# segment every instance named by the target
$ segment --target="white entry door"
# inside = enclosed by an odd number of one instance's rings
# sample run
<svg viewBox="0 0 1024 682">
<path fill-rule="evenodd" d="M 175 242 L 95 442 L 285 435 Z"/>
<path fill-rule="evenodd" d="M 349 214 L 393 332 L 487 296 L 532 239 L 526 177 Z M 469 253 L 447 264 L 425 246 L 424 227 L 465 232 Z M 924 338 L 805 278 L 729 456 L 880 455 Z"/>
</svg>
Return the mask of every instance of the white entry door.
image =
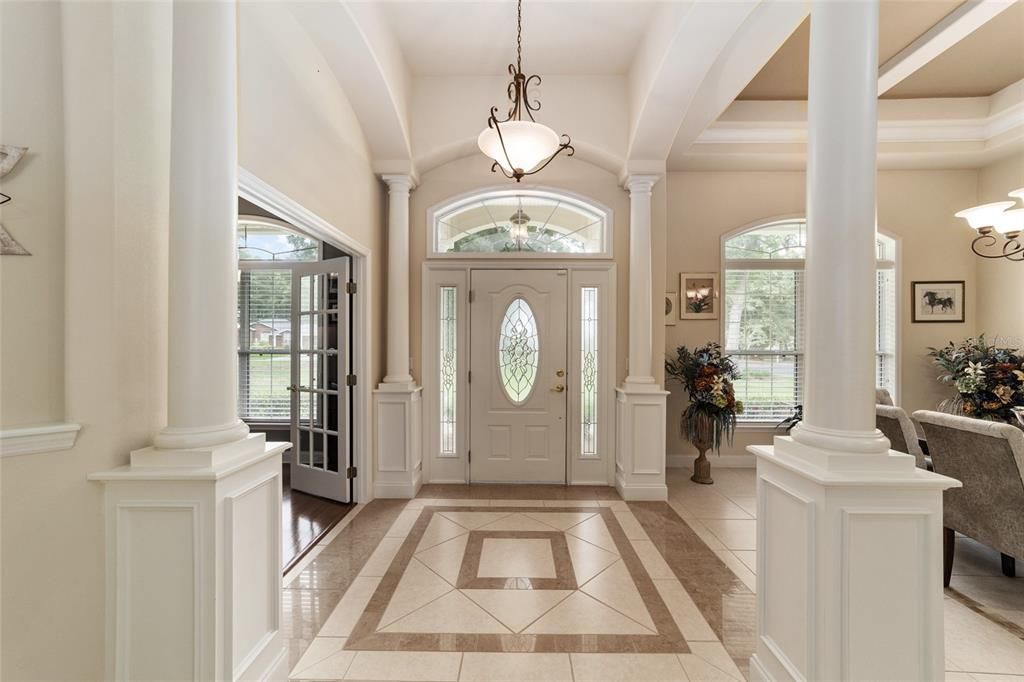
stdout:
<svg viewBox="0 0 1024 682">
<path fill-rule="evenodd" d="M 291 459 L 290 476 L 292 489 L 342 502 L 350 502 L 355 471 L 351 464 L 351 388 L 354 383 L 351 368 L 351 325 L 350 258 L 340 258 L 294 266 L 293 270 L 291 334 L 292 362 L 292 431 L 293 455 Z"/>
<path fill-rule="evenodd" d="M 470 339 L 470 478 L 472 482 L 566 483 L 567 341 L 567 270 L 473 270 L 471 274 Z"/>
</svg>

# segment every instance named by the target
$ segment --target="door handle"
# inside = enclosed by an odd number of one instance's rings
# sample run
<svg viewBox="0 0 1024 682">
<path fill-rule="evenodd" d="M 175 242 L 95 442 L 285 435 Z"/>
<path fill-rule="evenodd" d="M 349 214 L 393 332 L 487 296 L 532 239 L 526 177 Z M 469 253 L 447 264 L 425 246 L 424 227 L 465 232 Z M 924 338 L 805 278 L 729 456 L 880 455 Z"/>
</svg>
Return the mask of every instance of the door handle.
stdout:
<svg viewBox="0 0 1024 682">
<path fill-rule="evenodd" d="M 555 392 L 561 393 L 565 391 L 565 386 L 562 384 L 558 384 L 551 389 L 551 390 Z"/>
<path fill-rule="evenodd" d="M 290 392 L 294 392 L 298 390 L 296 385 L 292 384 L 294 385 L 291 385 L 287 386 L 286 390 Z"/>
</svg>

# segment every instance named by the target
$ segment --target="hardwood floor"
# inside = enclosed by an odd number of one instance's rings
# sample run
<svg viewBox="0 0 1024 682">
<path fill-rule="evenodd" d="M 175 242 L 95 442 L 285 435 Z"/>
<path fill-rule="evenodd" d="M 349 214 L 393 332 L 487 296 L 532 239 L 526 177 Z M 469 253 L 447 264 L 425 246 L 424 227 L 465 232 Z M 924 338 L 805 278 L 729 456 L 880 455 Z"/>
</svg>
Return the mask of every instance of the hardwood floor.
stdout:
<svg viewBox="0 0 1024 682">
<path fill-rule="evenodd" d="M 282 552 L 283 572 L 286 572 L 348 513 L 355 505 L 341 503 L 297 491 L 292 491 L 290 484 L 290 465 L 283 464 L 282 524 Z"/>
</svg>

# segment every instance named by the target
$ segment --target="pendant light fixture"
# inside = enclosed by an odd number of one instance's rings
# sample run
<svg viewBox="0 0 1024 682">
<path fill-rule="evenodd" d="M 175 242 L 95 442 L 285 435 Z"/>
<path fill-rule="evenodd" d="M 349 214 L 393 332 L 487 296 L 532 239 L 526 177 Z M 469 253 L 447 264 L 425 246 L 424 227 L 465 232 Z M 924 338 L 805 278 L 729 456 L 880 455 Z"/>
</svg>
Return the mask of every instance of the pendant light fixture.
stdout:
<svg viewBox="0 0 1024 682">
<path fill-rule="evenodd" d="M 955 217 L 962 218 L 979 234 L 971 243 L 972 251 L 977 255 L 987 259 L 1005 259 L 1024 263 L 1024 208 L 1015 208 L 1016 201 L 1001 201 L 968 208 L 955 214 Z M 1024 187 L 1008 193 L 1010 197 L 1024 201 Z"/>
<path fill-rule="evenodd" d="M 575 153 L 568 135 L 560 136 L 550 128 L 535 121 L 533 113 L 541 107 L 539 100 L 530 101 L 526 90 L 532 84 L 541 84 L 541 77 L 535 74 L 527 77 L 522 73 L 522 0 L 517 0 L 517 63 L 508 65 L 508 71 L 512 78 L 507 90 L 511 104 L 506 119 L 498 119 L 498 107 L 492 107 L 487 125 L 478 138 L 478 145 L 482 152 L 494 160 L 492 172 L 500 170 L 508 178 L 519 182 L 525 176 L 539 172 L 563 151 L 568 151 L 568 157 Z"/>
</svg>

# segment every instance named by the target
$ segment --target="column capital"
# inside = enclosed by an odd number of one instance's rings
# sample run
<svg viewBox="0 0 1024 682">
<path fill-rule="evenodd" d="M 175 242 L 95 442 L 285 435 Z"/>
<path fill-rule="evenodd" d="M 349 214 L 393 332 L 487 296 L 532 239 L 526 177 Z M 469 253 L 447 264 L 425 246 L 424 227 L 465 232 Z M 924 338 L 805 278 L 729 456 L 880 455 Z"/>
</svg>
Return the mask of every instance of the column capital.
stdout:
<svg viewBox="0 0 1024 682">
<path fill-rule="evenodd" d="M 408 192 L 415 188 L 416 184 L 416 179 L 412 174 L 394 173 L 389 173 L 380 175 L 382 180 L 388 187 L 390 193 Z"/>
<path fill-rule="evenodd" d="M 653 187 L 661 178 L 662 174 L 645 173 L 643 174 L 631 174 L 627 175 L 623 178 L 622 185 L 631 195 L 636 194 L 650 193 Z"/>
</svg>

